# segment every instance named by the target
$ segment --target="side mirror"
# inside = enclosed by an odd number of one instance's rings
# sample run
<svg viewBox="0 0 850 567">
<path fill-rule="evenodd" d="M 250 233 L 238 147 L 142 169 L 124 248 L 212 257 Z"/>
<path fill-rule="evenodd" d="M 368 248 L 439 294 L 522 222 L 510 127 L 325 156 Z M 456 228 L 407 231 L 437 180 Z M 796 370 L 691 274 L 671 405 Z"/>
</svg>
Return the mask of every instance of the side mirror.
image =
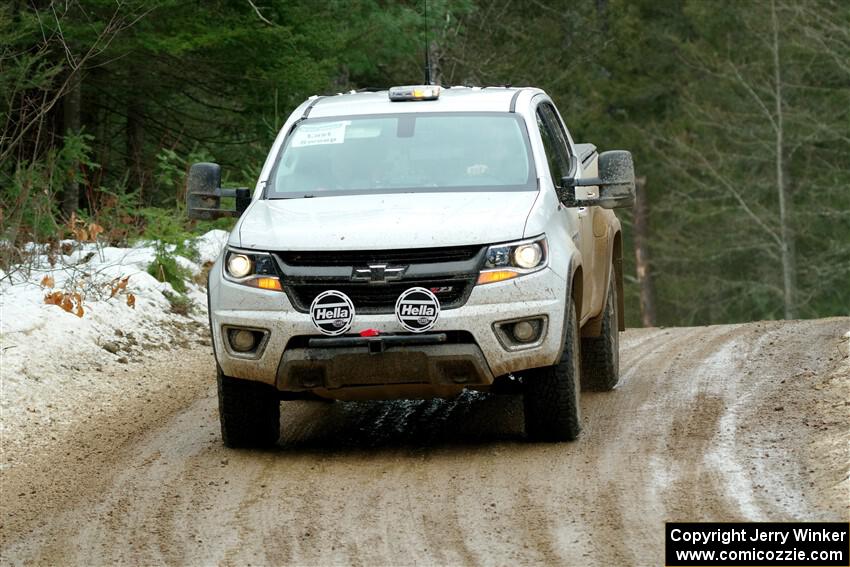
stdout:
<svg viewBox="0 0 850 567">
<path fill-rule="evenodd" d="M 251 200 L 251 194 L 249 188 L 221 189 L 221 169 L 219 165 L 214 163 L 196 163 L 191 166 L 189 172 L 187 180 L 187 210 L 189 218 L 203 220 L 212 220 L 223 217 L 239 217 L 249 207 Z M 221 209 L 221 197 L 234 197 L 236 201 L 235 210 Z"/>
<path fill-rule="evenodd" d="M 599 206 L 609 209 L 634 206 L 635 197 L 635 179 L 633 161 L 631 153 L 623 150 L 613 150 L 601 153 L 598 158 L 598 177 L 579 179 L 568 177 L 562 178 L 562 187 L 558 192 L 559 198 L 566 207 L 576 207 Z M 599 186 L 599 197 L 584 199 L 576 199 L 575 190 L 576 186 Z"/>
</svg>

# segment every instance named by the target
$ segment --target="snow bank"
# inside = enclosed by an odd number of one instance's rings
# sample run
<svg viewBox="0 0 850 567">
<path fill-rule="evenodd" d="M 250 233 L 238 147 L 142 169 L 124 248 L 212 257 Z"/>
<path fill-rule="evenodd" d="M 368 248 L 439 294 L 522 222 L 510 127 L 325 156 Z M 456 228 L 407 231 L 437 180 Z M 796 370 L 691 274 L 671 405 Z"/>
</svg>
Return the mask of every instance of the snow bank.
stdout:
<svg viewBox="0 0 850 567">
<path fill-rule="evenodd" d="M 220 253 L 227 241 L 228 237 L 228 232 L 221 230 L 213 230 L 194 240 L 194 244 L 199 256 L 199 260 L 202 264 L 208 262 L 214 262 L 218 257 Z"/>
<path fill-rule="evenodd" d="M 118 248 L 64 241 L 53 257 L 41 249 L 27 270 L 10 270 L 0 283 L 0 409 L 3 413 L 22 404 L 30 406 L 39 405 L 39 390 L 60 388 L 72 377 L 68 368 L 98 367 L 102 362 L 142 360 L 147 349 L 172 348 L 183 332 L 201 333 L 207 322 L 205 290 L 193 281 L 187 281 L 187 296 L 191 303 L 189 313 L 184 315 L 173 312 L 167 294 L 177 295 L 170 284 L 160 282 L 146 271 L 155 256 L 154 247 L 148 242 L 130 248 Z M 178 256 L 177 261 L 194 275 L 201 273 L 204 264 L 215 260 L 227 239 L 226 231 L 216 230 L 199 237 L 194 243 L 198 253 L 197 262 Z M 70 313 L 60 306 L 45 303 L 45 296 L 54 292 L 67 293 L 75 308 Z M 81 299 L 82 316 L 74 314 Z"/>
</svg>

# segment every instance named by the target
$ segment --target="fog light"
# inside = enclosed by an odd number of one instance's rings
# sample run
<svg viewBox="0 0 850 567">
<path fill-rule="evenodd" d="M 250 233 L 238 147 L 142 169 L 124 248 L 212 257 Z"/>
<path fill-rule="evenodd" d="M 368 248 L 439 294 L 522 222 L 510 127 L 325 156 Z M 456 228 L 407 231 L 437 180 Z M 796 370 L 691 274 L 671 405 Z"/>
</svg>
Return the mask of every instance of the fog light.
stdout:
<svg viewBox="0 0 850 567">
<path fill-rule="evenodd" d="M 548 325 L 548 316 L 540 314 L 536 316 L 510 320 L 494 323 L 493 327 L 496 337 L 504 349 L 510 351 L 518 351 L 537 348 L 541 345 L 546 336 Z"/>
<path fill-rule="evenodd" d="M 536 337 L 536 330 L 534 325 L 527 321 L 522 321 L 517 323 L 513 327 L 512 332 L 517 341 L 524 342 L 528 342 L 532 340 Z"/>
<path fill-rule="evenodd" d="M 230 330 L 230 342 L 231 346 L 235 351 L 242 352 L 250 351 L 255 345 L 255 335 L 253 332 L 246 330 Z"/>
</svg>

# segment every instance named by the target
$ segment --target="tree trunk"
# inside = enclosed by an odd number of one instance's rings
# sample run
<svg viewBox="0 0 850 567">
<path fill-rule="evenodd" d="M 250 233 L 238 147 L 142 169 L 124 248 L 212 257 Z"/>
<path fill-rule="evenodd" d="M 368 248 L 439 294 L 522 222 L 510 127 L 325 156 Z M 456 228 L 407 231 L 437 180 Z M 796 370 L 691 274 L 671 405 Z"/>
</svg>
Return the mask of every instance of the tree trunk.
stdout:
<svg viewBox="0 0 850 567">
<path fill-rule="evenodd" d="M 790 177 L 785 159 L 786 152 L 784 134 L 783 95 L 781 71 L 779 31 L 775 2 L 771 2 L 773 35 L 772 44 L 774 75 L 774 92 L 776 117 L 775 124 L 775 150 L 776 186 L 778 195 L 781 245 L 780 255 L 782 263 L 784 319 L 792 319 L 796 317 L 796 262 L 795 237 L 792 224 L 790 185 Z"/>
<path fill-rule="evenodd" d="M 68 86 L 68 90 L 63 99 L 63 134 L 66 136 L 79 133 L 81 126 L 81 70 L 71 70 L 72 74 Z M 76 178 L 79 164 L 75 163 L 73 167 L 73 175 L 68 175 L 63 187 L 63 196 L 61 210 L 63 216 L 68 219 L 79 208 L 79 184 Z"/>
<path fill-rule="evenodd" d="M 129 190 L 138 189 L 139 200 L 143 198 L 145 178 L 143 148 L 144 140 L 144 127 L 142 102 L 139 96 L 132 93 L 128 99 L 126 112 L 127 116 L 126 141 L 126 167 L 130 185 Z"/>
<path fill-rule="evenodd" d="M 636 182 L 636 196 L 633 215 L 634 245 L 635 249 L 637 278 L 639 286 L 640 310 L 641 320 L 643 327 L 654 327 L 656 323 L 656 317 L 654 301 L 654 288 L 650 263 L 648 246 L 649 232 L 648 226 L 649 206 L 645 190 L 646 184 L 646 177 L 637 177 Z"/>
</svg>

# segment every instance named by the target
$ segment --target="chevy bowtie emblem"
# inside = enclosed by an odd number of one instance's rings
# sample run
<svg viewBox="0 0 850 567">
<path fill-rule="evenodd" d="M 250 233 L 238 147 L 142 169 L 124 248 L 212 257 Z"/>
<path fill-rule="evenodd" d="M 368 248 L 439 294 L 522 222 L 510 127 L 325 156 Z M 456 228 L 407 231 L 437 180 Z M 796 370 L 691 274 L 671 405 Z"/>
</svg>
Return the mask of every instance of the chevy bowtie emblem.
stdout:
<svg viewBox="0 0 850 567">
<path fill-rule="evenodd" d="M 407 268 L 406 266 L 390 266 L 386 264 L 372 264 L 364 268 L 354 268 L 351 279 L 354 281 L 366 281 L 372 283 L 382 283 L 401 279 Z"/>
</svg>

